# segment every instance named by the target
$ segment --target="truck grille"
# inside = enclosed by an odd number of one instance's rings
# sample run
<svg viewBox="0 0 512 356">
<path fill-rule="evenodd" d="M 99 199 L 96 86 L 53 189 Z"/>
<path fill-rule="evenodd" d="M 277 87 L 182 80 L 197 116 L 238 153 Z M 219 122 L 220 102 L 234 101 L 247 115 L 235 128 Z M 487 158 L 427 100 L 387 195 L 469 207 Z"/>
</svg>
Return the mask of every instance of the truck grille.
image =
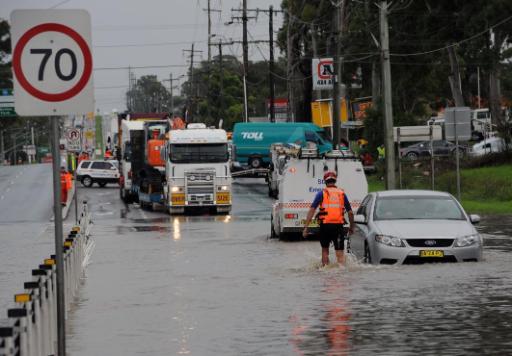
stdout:
<svg viewBox="0 0 512 356">
<path fill-rule="evenodd" d="M 214 185 L 215 171 L 204 171 L 200 172 L 196 171 L 194 172 L 187 172 L 185 175 L 186 179 L 187 199 L 190 205 L 213 204 L 214 196 Z"/>
</svg>

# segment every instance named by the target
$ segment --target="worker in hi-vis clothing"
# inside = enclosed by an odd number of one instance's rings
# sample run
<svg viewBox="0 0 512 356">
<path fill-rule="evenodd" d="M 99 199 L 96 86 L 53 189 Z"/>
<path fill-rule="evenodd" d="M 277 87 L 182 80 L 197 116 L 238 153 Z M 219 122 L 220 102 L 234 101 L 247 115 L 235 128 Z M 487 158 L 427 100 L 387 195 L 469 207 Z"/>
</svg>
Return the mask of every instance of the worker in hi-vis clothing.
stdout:
<svg viewBox="0 0 512 356">
<path fill-rule="evenodd" d="M 329 171 L 324 174 L 324 180 L 326 187 L 321 191 L 317 193 L 308 212 L 305 223 L 303 233 L 304 239 L 309 235 L 308 231 L 308 227 L 315 213 L 316 209 L 320 206 L 318 217 L 320 225 L 320 242 L 322 250 L 322 266 L 329 265 L 329 246 L 332 241 L 334 246 L 338 264 L 342 265 L 344 262 L 344 248 L 345 234 L 343 226 L 345 221 L 345 212 L 348 212 L 349 222 L 349 234 L 353 233 L 354 225 L 354 217 L 350 203 L 347 196 L 342 189 L 336 187 L 337 174 Z"/>
</svg>

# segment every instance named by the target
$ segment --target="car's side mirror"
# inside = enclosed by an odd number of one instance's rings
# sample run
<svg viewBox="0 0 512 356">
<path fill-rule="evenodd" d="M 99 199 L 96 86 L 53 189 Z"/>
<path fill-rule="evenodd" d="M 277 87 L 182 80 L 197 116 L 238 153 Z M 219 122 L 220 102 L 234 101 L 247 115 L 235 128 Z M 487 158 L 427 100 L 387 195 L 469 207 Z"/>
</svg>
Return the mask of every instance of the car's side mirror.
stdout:
<svg viewBox="0 0 512 356">
<path fill-rule="evenodd" d="M 354 222 L 360 224 L 366 224 L 366 219 L 365 215 L 360 214 L 356 214 L 354 218 Z"/>
<path fill-rule="evenodd" d="M 470 214 L 470 220 L 472 224 L 478 224 L 480 221 L 480 216 L 475 214 Z"/>
</svg>

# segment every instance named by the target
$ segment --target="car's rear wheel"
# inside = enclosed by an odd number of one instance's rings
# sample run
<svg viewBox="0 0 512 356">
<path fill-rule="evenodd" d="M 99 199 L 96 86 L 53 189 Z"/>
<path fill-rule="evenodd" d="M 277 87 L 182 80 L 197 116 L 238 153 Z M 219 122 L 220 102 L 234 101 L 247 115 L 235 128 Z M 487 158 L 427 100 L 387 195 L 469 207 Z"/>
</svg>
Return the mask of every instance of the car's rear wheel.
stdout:
<svg viewBox="0 0 512 356">
<path fill-rule="evenodd" d="M 465 153 L 464 149 L 460 148 L 458 149 L 459 153 L 459 157 L 462 157 L 460 158 L 464 157 Z M 456 150 L 455 148 L 452 152 L 453 157 L 456 157 Z"/>
<path fill-rule="evenodd" d="M 93 179 L 89 176 L 84 176 L 81 181 L 82 185 L 84 185 L 86 187 L 91 187 L 93 184 Z"/>
<path fill-rule="evenodd" d="M 407 153 L 405 157 L 410 160 L 417 160 L 419 156 L 416 152 L 410 152 L 408 153 Z"/>
<path fill-rule="evenodd" d="M 371 254 L 369 247 L 367 242 L 365 242 L 364 249 L 364 262 L 367 263 L 372 263 Z"/>
</svg>

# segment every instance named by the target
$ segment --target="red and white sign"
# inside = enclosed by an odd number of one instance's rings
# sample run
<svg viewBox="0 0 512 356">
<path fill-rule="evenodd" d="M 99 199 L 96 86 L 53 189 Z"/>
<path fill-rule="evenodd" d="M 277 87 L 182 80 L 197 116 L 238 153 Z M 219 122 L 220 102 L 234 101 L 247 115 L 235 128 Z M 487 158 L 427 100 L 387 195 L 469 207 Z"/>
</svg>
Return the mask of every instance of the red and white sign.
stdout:
<svg viewBox="0 0 512 356">
<path fill-rule="evenodd" d="M 15 111 L 21 116 L 83 114 L 94 111 L 94 105 L 92 75 L 93 66 L 91 48 L 91 33 L 90 16 L 86 10 L 16 10 L 11 13 L 12 35 L 12 64 L 14 76 Z"/>
<path fill-rule="evenodd" d="M 334 74 L 333 65 L 333 58 L 312 58 L 312 72 L 313 86 L 313 90 L 328 90 L 332 89 L 332 79 Z"/>
</svg>

